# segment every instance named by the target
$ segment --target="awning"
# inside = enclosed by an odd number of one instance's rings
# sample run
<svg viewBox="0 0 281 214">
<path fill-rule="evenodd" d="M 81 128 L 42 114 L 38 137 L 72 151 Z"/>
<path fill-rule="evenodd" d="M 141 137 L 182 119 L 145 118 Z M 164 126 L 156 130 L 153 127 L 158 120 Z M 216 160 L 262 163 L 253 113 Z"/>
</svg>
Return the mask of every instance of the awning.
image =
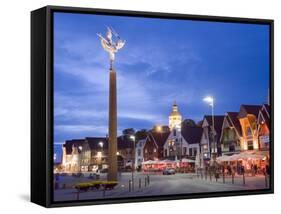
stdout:
<svg viewBox="0 0 281 214">
<path fill-rule="evenodd" d="M 263 160 L 268 155 L 268 151 L 247 151 L 237 154 L 235 154 L 231 156 L 222 156 L 217 158 L 216 160 L 219 162 L 235 161 L 242 160 L 240 159 L 245 160 L 251 159 L 254 160 Z"/>
<path fill-rule="evenodd" d="M 173 164 L 176 162 L 171 160 L 166 159 L 158 162 L 160 162 L 160 164 Z"/>
<path fill-rule="evenodd" d="M 181 161 L 181 162 L 186 163 L 195 163 L 195 160 L 185 158 L 184 157 Z M 181 160 L 178 161 L 179 163 L 180 161 Z"/>
<path fill-rule="evenodd" d="M 143 165 L 150 164 L 156 164 L 158 161 L 149 160 L 147 161 L 142 162 Z"/>
</svg>

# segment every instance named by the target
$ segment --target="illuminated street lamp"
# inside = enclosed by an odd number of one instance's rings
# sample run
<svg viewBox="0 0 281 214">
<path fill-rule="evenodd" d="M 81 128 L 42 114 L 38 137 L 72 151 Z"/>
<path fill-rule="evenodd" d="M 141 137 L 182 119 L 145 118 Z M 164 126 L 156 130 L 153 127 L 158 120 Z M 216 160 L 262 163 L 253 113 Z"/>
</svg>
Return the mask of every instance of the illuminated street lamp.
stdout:
<svg viewBox="0 0 281 214">
<path fill-rule="evenodd" d="M 103 153 L 102 155 L 103 151 L 103 147 L 104 143 L 101 141 L 100 140 L 99 145 L 101 148 L 101 152 L 98 152 L 98 156 L 100 160 L 100 168 L 102 168 L 102 157 Z"/>
<path fill-rule="evenodd" d="M 132 168 L 132 189 L 134 192 L 134 168 L 135 154 L 135 136 L 133 135 L 131 135 L 130 138 L 133 142 L 133 146 L 132 157 L 132 166 L 131 164 Z"/>
<path fill-rule="evenodd" d="M 211 106 L 212 120 L 212 127 L 211 131 L 212 135 L 212 144 L 211 148 L 212 156 L 214 163 L 216 160 L 216 156 L 215 141 L 215 133 L 214 118 L 214 98 L 210 96 L 208 96 L 203 99 L 203 101 L 204 101 Z"/>
<path fill-rule="evenodd" d="M 102 149 L 103 147 L 103 142 L 101 142 L 103 141 L 99 142 L 99 145 Z"/>
<path fill-rule="evenodd" d="M 157 125 L 156 128 L 157 133 L 158 132 L 162 132 L 162 126 L 161 125 Z"/>
</svg>

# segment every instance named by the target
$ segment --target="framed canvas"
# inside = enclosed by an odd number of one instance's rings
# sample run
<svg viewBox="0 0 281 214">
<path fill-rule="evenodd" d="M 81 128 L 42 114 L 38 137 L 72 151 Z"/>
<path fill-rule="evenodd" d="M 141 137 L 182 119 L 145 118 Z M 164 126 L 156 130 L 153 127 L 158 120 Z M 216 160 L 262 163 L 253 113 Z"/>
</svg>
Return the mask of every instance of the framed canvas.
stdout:
<svg viewBox="0 0 281 214">
<path fill-rule="evenodd" d="M 31 201 L 46 207 L 166 200 L 273 193 L 274 188 L 273 125 L 273 20 L 146 12 L 99 9 L 48 6 L 31 12 Z"/>
</svg>

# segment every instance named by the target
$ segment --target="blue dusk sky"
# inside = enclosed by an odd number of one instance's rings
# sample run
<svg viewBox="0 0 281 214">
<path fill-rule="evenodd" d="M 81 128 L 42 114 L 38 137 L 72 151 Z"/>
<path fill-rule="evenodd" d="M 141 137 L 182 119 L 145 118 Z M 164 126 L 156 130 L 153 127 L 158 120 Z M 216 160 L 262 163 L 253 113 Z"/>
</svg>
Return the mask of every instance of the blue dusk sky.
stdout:
<svg viewBox="0 0 281 214">
<path fill-rule="evenodd" d="M 115 65 L 117 73 L 118 119 L 118 134 L 125 128 L 149 129 L 156 124 L 168 124 L 168 117 L 175 100 L 183 117 L 200 121 L 205 114 L 210 114 L 210 107 L 201 100 L 208 94 L 215 98 L 215 114 L 223 114 L 228 111 L 239 111 L 240 104 L 261 104 L 266 102 L 269 85 L 269 25 L 245 24 L 199 21 L 158 19 L 144 18 L 62 13 L 54 13 L 54 143 L 60 147 L 65 140 L 90 136 L 103 136 L 107 135 L 108 113 L 109 73 L 109 60 L 108 55 L 102 48 L 97 33 L 105 34 L 107 26 L 112 26 L 126 42 L 125 46 L 117 53 Z"/>
</svg>

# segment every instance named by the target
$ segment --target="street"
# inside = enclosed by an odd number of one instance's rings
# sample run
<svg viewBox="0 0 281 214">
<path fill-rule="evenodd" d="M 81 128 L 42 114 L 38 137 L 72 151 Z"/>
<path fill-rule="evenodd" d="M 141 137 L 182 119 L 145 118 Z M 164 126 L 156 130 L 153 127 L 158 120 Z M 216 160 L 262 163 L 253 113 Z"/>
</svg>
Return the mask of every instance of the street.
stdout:
<svg viewBox="0 0 281 214">
<path fill-rule="evenodd" d="M 61 176 L 59 181 L 60 185 L 65 184 L 66 188 L 54 190 L 54 200 L 57 201 L 77 200 L 94 199 L 113 198 L 143 196 L 151 196 L 175 194 L 200 193 L 228 191 L 250 190 L 259 189 L 264 189 L 268 187 L 269 177 L 266 181 L 264 176 L 260 175 L 256 176 L 245 176 L 245 185 L 243 185 L 243 177 L 236 175 L 234 178 L 234 184 L 232 184 L 232 177 L 225 177 L 225 183 L 223 183 L 223 178 L 221 177 L 216 181 L 213 176 L 211 181 L 209 177 L 202 177 L 195 174 L 179 174 L 173 175 L 149 174 L 149 186 L 147 181 L 145 186 L 145 178 L 147 178 L 147 174 L 141 173 L 135 173 L 134 180 L 135 182 L 133 191 L 129 189 L 129 181 L 131 178 L 131 173 L 122 173 L 119 177 L 119 184 L 112 190 L 102 191 L 104 190 L 94 190 L 77 194 L 77 190 L 70 187 L 74 184 L 78 182 L 91 181 L 87 178 L 77 178 L 69 176 L 63 177 Z M 106 180 L 106 174 L 101 174 L 101 180 Z"/>
</svg>

